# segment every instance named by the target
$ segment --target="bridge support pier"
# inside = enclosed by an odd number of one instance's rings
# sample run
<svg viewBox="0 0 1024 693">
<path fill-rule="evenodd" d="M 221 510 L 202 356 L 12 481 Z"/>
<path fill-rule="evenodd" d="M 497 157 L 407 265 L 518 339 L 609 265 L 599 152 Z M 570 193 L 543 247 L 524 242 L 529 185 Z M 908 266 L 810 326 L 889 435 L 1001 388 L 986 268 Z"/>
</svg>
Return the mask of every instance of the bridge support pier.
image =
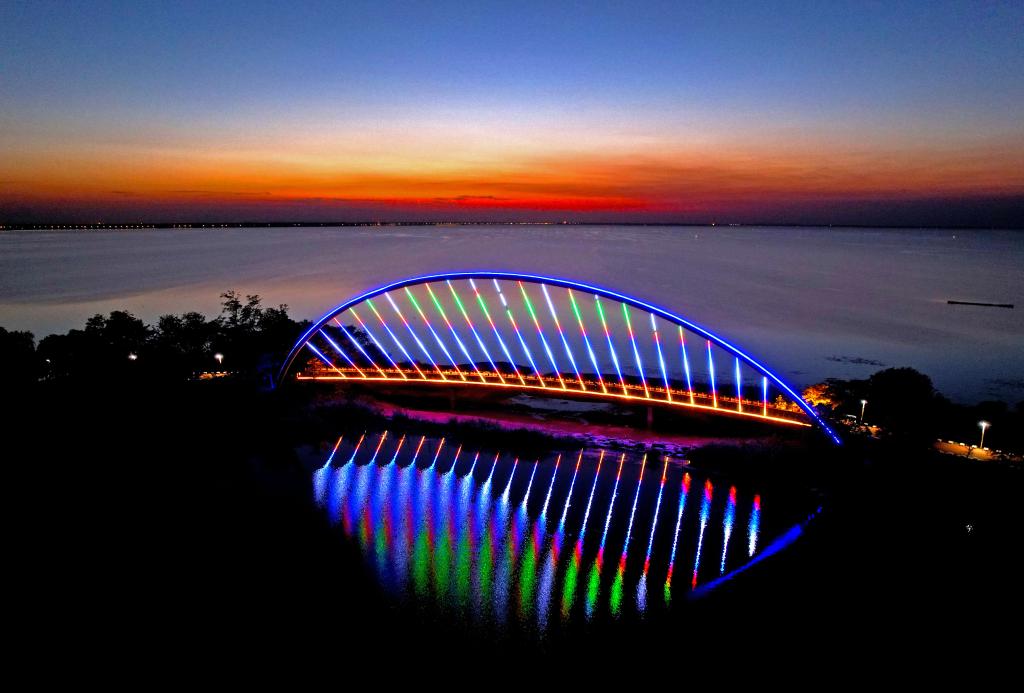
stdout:
<svg viewBox="0 0 1024 693">
<path fill-rule="evenodd" d="M 654 416 L 654 408 L 651 406 L 646 406 L 646 428 L 649 430 L 653 428 Z"/>
</svg>

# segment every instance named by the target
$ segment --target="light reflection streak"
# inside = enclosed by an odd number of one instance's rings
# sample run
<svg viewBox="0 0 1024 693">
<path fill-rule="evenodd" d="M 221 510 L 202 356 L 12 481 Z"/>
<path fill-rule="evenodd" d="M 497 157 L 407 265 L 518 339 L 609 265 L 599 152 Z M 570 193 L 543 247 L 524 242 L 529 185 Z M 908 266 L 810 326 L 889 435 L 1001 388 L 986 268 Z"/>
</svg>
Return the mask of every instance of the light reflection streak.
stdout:
<svg viewBox="0 0 1024 693">
<path fill-rule="evenodd" d="M 761 507 L 761 499 L 759 494 L 754 496 L 753 505 L 748 526 L 748 557 L 752 557 L 756 550 L 759 530 Z"/>
<path fill-rule="evenodd" d="M 621 452 L 613 484 L 602 463 L 608 452 L 600 450 L 584 507 L 569 517 L 585 451 L 579 451 L 560 517 L 548 532 L 547 512 L 558 480 L 561 457 L 557 456 L 543 501 L 531 512 L 532 491 L 542 460 L 536 459 L 525 482 L 515 482 L 519 458 L 496 452 L 482 484 L 474 475 L 482 453 L 467 453 L 472 459 L 461 477 L 457 467 L 466 449 L 452 441 L 392 435 L 386 431 L 361 435 L 341 466 L 334 466 L 348 437 L 336 439 L 324 464 L 312 472 L 315 498 L 356 542 L 383 589 L 405 595 L 416 605 L 436 604 L 436 608 L 499 627 L 511 617 L 521 624 L 534 619 L 542 635 L 548 629 L 550 609 L 556 609 L 561 622 L 578 617 L 592 620 L 602 607 L 618 619 L 624 607 L 624 585 L 633 579 L 635 598 L 627 601 L 634 614 L 643 615 L 651 608 L 648 589 L 660 552 L 666 554 L 667 568 L 664 580 L 664 604 L 669 606 L 678 548 L 695 545 L 692 588 L 697 591 L 706 535 L 714 501 L 711 481 L 704 482 L 699 523 L 692 523 L 693 545 L 681 536 L 692 478 L 690 470 L 682 474 L 675 527 L 670 542 L 656 542 L 670 459 L 665 458 L 657 492 L 640 508 L 647 457 L 642 457 L 629 516 L 618 517 L 618 527 L 625 532 L 617 566 L 605 568 L 604 553 L 613 522 L 627 454 Z M 718 573 L 730 575 L 729 549 L 736 522 L 737 488 L 731 487 L 723 512 L 723 533 Z M 597 498 L 598 484 L 609 487 L 605 518 L 593 556 L 584 563 L 590 517 L 603 500 Z M 642 564 L 627 560 L 638 513 L 651 519 L 643 528 L 649 539 Z M 752 557 L 757 551 L 761 499 L 756 495 L 747 522 L 746 554 Z M 500 493 L 491 491 L 495 475 L 508 475 Z M 363 463 L 356 463 L 367 440 L 373 443 Z M 416 464 L 421 454 L 428 457 L 421 470 Z M 573 544 L 571 550 L 562 550 L 565 542 Z"/>
<path fill-rule="evenodd" d="M 567 618 L 575 601 L 577 582 L 583 552 L 585 536 L 594 495 L 596 490 L 604 457 L 605 451 L 601 450 L 595 474 L 575 548 L 564 580 L 561 613 L 563 619 Z"/>
<path fill-rule="evenodd" d="M 661 476 L 656 503 L 652 519 L 649 540 L 642 573 L 637 590 L 637 604 L 640 612 L 646 611 L 647 578 L 650 566 L 652 553 L 660 508 L 665 484 L 667 476 L 667 469 L 669 461 L 667 455 L 664 459 L 663 472 Z"/>
<path fill-rule="evenodd" d="M 667 605 L 671 600 L 671 585 L 673 574 L 680 529 L 691 484 L 691 477 L 689 472 L 685 472 L 682 479 L 680 491 L 677 518 L 674 531 L 672 545 L 664 590 L 665 601 Z"/>
<path fill-rule="evenodd" d="M 723 520 L 723 545 L 720 566 L 720 574 L 724 574 L 726 565 L 726 561 L 729 542 L 732 533 L 736 507 L 736 486 L 731 486 L 729 491 L 726 508 Z"/>
<path fill-rule="evenodd" d="M 643 479 L 647 458 L 646 452 L 643 457 L 632 507 L 621 554 L 616 574 L 612 586 L 610 600 L 611 613 L 617 617 L 620 613 L 621 608 L 623 583 L 631 537 L 632 528 Z"/>
<path fill-rule="evenodd" d="M 711 503 L 713 494 L 713 486 L 710 480 L 705 480 L 704 491 L 702 503 L 700 511 L 700 528 L 692 577 L 691 588 L 696 588 L 697 584 L 704 536 L 710 512 Z"/>
</svg>

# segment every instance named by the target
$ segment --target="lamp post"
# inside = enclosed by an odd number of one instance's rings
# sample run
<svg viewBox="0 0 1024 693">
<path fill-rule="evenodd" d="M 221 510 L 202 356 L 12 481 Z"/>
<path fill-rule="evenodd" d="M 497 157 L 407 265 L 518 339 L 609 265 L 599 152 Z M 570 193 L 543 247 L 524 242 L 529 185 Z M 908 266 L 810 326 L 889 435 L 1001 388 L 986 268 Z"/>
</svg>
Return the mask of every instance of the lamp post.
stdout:
<svg viewBox="0 0 1024 693">
<path fill-rule="evenodd" d="M 983 448 L 984 437 L 986 430 L 990 425 L 990 423 L 986 421 L 979 421 L 979 426 L 981 429 L 981 436 L 979 444 L 979 448 Z"/>
<path fill-rule="evenodd" d="M 863 399 L 860 402 L 862 406 L 860 417 L 860 422 L 863 423 L 865 410 L 867 402 L 867 400 Z"/>
</svg>

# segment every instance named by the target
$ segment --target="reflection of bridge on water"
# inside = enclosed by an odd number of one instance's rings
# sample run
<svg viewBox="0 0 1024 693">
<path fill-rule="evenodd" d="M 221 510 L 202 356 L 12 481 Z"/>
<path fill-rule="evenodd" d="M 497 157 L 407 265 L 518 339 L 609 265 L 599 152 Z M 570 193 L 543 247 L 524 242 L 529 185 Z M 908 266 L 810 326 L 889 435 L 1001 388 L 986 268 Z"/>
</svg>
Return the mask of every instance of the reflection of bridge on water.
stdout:
<svg viewBox="0 0 1024 693">
<path fill-rule="evenodd" d="M 638 299 L 612 291 L 563 279 L 501 272 L 471 272 L 409 278 L 354 297 L 327 313 L 305 333 L 289 354 L 277 380 L 282 382 L 302 353 L 307 356 L 295 378 L 299 380 L 508 388 L 560 396 L 594 397 L 612 402 L 667 406 L 791 426 L 817 425 L 837 444 L 840 439 L 794 389 L 743 350 L 685 318 Z"/>
<path fill-rule="evenodd" d="M 592 449 L 525 460 L 493 449 L 474 449 L 448 439 L 378 431 L 340 437 L 322 467 L 312 475 L 315 500 L 360 548 L 366 561 L 387 591 L 479 620 L 515 620 L 545 630 L 568 619 L 618 617 L 667 608 L 676 596 L 693 594 L 778 549 L 786 533 L 773 537 L 789 524 L 782 517 L 800 515 L 777 507 L 773 514 L 784 521 L 764 523 L 760 493 L 701 476 L 681 459 Z"/>
</svg>

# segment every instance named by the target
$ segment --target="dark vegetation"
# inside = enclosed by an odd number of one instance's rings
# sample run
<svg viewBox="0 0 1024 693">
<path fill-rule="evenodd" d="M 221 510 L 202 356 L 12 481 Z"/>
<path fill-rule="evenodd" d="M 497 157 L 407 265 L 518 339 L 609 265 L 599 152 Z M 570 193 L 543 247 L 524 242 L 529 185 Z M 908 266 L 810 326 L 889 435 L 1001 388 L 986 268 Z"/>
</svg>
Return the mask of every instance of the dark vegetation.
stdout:
<svg viewBox="0 0 1024 693">
<path fill-rule="evenodd" d="M 798 678 L 816 666 L 831 666 L 831 675 L 889 663 L 966 663 L 976 671 L 1000 662 L 1000 643 L 1011 645 L 1022 601 L 1015 580 L 1022 478 L 1019 466 L 942 457 L 920 442 L 943 434 L 929 426 L 964 416 L 971 433 L 982 415 L 1009 435 L 1021 408 L 957 407 L 937 396 L 926 377 L 907 370 L 884 371 L 865 381 L 824 383 L 832 415 L 859 414 L 859 399 L 869 399 L 868 420 L 888 429 L 884 440 L 851 437 L 842 451 L 824 443 L 708 447 L 693 453 L 692 462 L 734 479 L 814 490 L 824 509 L 800 543 L 690 606 L 693 616 L 679 623 L 637 623 L 610 634 L 582 632 L 572 642 L 510 645 L 479 638 L 479 631 L 410 615 L 379 596 L 350 543 L 342 542 L 310 500 L 310 472 L 295 451 L 301 445 L 319 445 L 322 460 L 342 418 L 352 426 L 379 424 L 379 414 L 342 402 L 311 407 L 308 389 L 265 387 L 277 364 L 304 328 L 279 308 L 227 292 L 222 314 L 213 320 L 193 313 L 162 318 L 151 326 L 122 311 L 92 318 L 85 328 L 35 342 L 30 334 L 0 330 L 0 352 L 9 374 L 3 404 L 7 477 L 16 519 L 7 575 L 20 617 L 10 622 L 18 639 L 78 654 L 171 668 L 225 660 L 242 650 L 247 666 L 296 661 L 302 670 L 339 661 L 347 671 L 394 672 L 394 662 L 463 663 L 496 671 L 525 664 L 607 663 L 643 662 L 678 675 L 680 661 L 716 672 L 766 662 Z M 516 431 L 444 426 L 451 438 L 531 450 L 558 443 Z M 391 425 L 434 433 L 429 424 L 391 420 Z M 199 373 L 226 370 L 233 376 L 200 381 Z M 717 659 L 732 668 L 710 668 Z"/>
<path fill-rule="evenodd" d="M 866 400 L 865 421 L 882 429 L 882 434 L 894 444 L 921 445 L 940 439 L 956 440 L 970 444 L 979 441 L 978 422 L 983 420 L 992 425 L 986 436 L 986 447 L 1014 451 L 1024 451 L 1024 399 L 1012 406 L 1003 401 L 986 401 L 971 405 L 955 404 L 936 391 L 929 377 L 911 368 L 882 369 L 864 380 L 830 379 L 805 389 L 803 396 L 829 418 L 851 421 L 859 419 L 862 400 Z"/>
<path fill-rule="evenodd" d="M 34 335 L 28 332 L 10 332 L 0 327 L 0 354 L 18 386 L 24 387 L 42 381 L 108 382 L 140 379 L 150 383 L 182 380 L 204 372 L 225 371 L 260 380 L 267 385 L 281 359 L 309 323 L 292 321 L 285 305 L 264 308 L 258 295 L 241 296 L 230 290 L 222 294 L 222 314 L 211 319 L 197 312 L 161 316 L 155 325 L 148 325 L 127 311 L 113 311 L 106 317 L 98 314 L 87 320 L 84 328 L 45 337 L 36 346 Z"/>
</svg>

